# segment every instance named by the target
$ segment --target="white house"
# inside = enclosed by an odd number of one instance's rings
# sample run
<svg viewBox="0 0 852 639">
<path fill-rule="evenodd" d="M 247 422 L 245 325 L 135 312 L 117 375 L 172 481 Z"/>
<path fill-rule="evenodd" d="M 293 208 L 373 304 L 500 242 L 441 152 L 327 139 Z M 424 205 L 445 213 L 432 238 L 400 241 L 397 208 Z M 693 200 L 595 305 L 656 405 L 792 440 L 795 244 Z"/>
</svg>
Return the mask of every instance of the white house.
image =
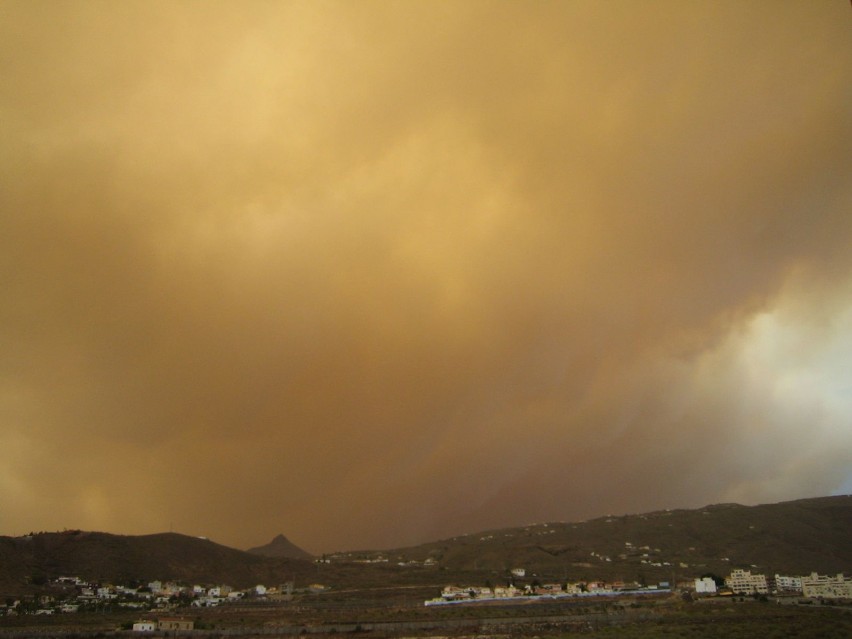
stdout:
<svg viewBox="0 0 852 639">
<path fill-rule="evenodd" d="M 502 598 L 515 597 L 520 595 L 521 591 L 513 586 L 506 587 L 495 587 L 493 591 L 494 597 L 498 598 Z"/>
<path fill-rule="evenodd" d="M 516 577 L 525 577 L 526 572 L 524 568 L 514 568 L 511 570 L 511 574 Z"/>
<path fill-rule="evenodd" d="M 207 593 L 209 597 L 222 598 L 227 597 L 230 592 L 232 592 L 232 588 L 230 586 L 222 584 L 224 585 L 215 586 L 210 588 Z"/>
<path fill-rule="evenodd" d="M 447 586 L 442 589 L 441 595 L 443 599 L 448 600 L 465 599 L 470 596 L 469 589 L 455 586 Z"/>
<path fill-rule="evenodd" d="M 154 632 L 156 629 L 156 623 L 153 621 L 146 620 L 142 620 L 134 623 L 131 629 L 135 632 Z"/>
<path fill-rule="evenodd" d="M 717 590 L 715 581 L 711 577 L 695 578 L 695 590 L 696 594 L 715 594 Z"/>
</svg>

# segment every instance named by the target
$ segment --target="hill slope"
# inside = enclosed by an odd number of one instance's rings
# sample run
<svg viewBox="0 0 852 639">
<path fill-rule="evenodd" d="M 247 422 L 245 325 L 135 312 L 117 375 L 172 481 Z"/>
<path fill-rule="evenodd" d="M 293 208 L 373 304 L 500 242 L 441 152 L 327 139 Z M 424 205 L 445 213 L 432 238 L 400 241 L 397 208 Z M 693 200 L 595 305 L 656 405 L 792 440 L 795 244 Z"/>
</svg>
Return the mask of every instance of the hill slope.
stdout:
<svg viewBox="0 0 852 639">
<path fill-rule="evenodd" d="M 289 559 L 269 559 L 217 544 L 208 540 L 172 533 L 137 536 L 124 536 L 98 532 L 67 531 L 58 533 L 42 533 L 20 537 L 0 537 L 0 593 L 21 593 L 30 582 L 66 575 L 80 577 L 87 580 L 116 583 L 145 582 L 156 579 L 177 580 L 192 583 L 227 583 L 233 586 L 241 587 L 262 583 L 273 584 L 311 573 L 311 562 Z"/>
<path fill-rule="evenodd" d="M 505 573 L 515 567 L 523 567 L 534 573 L 559 579 L 590 577 L 635 579 L 639 576 L 656 579 L 685 578 L 708 572 L 725 575 L 734 567 L 753 568 L 767 573 L 806 574 L 812 571 L 834 573 L 852 570 L 852 496 L 837 496 L 761 505 L 749 507 L 736 504 L 719 504 L 693 510 L 670 510 L 634 515 L 604 517 L 584 522 L 539 524 L 518 528 L 489 531 L 392 551 L 390 557 L 421 561 L 431 558 L 450 572 L 475 570 Z"/>
<path fill-rule="evenodd" d="M 111 583 L 145 582 L 155 579 L 207 584 L 224 583 L 240 588 L 258 584 L 274 585 L 293 580 L 301 584 L 317 581 L 336 588 L 398 584 L 496 583 L 506 581 L 512 568 L 526 568 L 528 581 L 596 579 L 657 582 L 692 578 L 705 573 L 728 575 L 732 568 L 743 567 L 768 574 L 792 574 L 852 572 L 852 496 L 838 496 L 747 507 L 735 504 L 718 504 L 694 510 L 678 510 L 604 517 L 584 522 L 542 524 L 483 532 L 391 551 L 367 551 L 333 554 L 320 564 L 301 559 L 264 556 L 229 548 L 203 539 L 170 533 L 141 536 L 121 536 L 104 533 L 73 531 L 0 538 L 0 595 L 19 595 L 34 589 L 33 583 L 64 575 Z M 286 546 L 279 538 L 255 551 Z M 369 564 L 356 562 L 380 557 L 387 561 Z"/>
</svg>

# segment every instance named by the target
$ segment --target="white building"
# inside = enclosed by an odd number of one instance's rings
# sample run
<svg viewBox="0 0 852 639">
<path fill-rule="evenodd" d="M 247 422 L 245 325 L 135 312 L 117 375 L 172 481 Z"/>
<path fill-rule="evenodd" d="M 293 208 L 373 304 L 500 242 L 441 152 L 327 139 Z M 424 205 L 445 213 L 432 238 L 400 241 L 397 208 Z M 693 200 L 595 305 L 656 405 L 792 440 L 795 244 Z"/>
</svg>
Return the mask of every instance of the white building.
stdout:
<svg viewBox="0 0 852 639">
<path fill-rule="evenodd" d="M 442 597 L 446 600 L 464 599 L 469 598 L 470 594 L 469 589 L 455 586 L 445 586 L 442 591 Z"/>
<path fill-rule="evenodd" d="M 507 587 L 495 587 L 493 593 L 494 591 L 494 597 L 499 598 L 504 598 L 515 597 L 521 595 L 522 591 L 513 586 L 509 586 Z"/>
<path fill-rule="evenodd" d="M 511 574 L 516 577 L 525 577 L 526 572 L 524 568 L 514 568 L 511 570 Z"/>
<path fill-rule="evenodd" d="M 586 583 L 586 588 L 588 592 L 593 593 L 605 593 L 612 592 L 611 586 L 602 581 L 591 581 Z"/>
<path fill-rule="evenodd" d="M 711 578 L 709 577 L 695 578 L 695 592 L 698 594 L 715 594 L 717 591 L 716 582 Z"/>
<path fill-rule="evenodd" d="M 775 588 L 776 592 L 792 592 L 801 593 L 802 589 L 802 581 L 801 577 L 787 576 L 776 574 L 775 577 Z"/>
<path fill-rule="evenodd" d="M 227 597 L 230 592 L 232 592 L 232 588 L 227 585 L 221 585 L 212 587 L 208 591 L 207 595 L 211 597 L 218 598 Z"/>
<path fill-rule="evenodd" d="M 156 629 L 156 623 L 152 621 L 144 620 L 133 623 L 132 630 L 135 632 L 154 632 Z"/>
<path fill-rule="evenodd" d="M 176 631 L 174 636 L 177 636 L 177 631 L 190 631 L 194 629 L 194 621 L 179 617 L 161 617 L 157 623 L 157 630 L 162 631 Z"/>
<path fill-rule="evenodd" d="M 812 572 L 810 576 L 801 578 L 802 594 L 806 597 L 812 597 L 852 599 L 852 578 L 845 578 L 842 573 L 838 574 L 834 577 L 815 573 Z"/>
<path fill-rule="evenodd" d="M 768 585 L 765 575 L 759 574 L 752 575 L 750 571 L 739 569 L 735 569 L 726 580 L 726 585 L 736 594 L 768 594 Z"/>
</svg>

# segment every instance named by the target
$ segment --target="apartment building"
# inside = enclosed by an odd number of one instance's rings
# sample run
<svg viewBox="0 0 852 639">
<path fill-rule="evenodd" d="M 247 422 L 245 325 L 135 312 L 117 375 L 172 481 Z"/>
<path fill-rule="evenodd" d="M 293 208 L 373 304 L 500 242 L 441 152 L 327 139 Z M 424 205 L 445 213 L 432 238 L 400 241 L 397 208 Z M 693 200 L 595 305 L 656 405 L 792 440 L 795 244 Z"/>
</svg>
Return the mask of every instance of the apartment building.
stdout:
<svg viewBox="0 0 852 639">
<path fill-rule="evenodd" d="M 759 574 L 752 575 L 750 571 L 739 569 L 735 569 L 725 580 L 726 584 L 734 594 L 767 594 L 769 591 L 768 584 L 765 575 Z"/>
</svg>

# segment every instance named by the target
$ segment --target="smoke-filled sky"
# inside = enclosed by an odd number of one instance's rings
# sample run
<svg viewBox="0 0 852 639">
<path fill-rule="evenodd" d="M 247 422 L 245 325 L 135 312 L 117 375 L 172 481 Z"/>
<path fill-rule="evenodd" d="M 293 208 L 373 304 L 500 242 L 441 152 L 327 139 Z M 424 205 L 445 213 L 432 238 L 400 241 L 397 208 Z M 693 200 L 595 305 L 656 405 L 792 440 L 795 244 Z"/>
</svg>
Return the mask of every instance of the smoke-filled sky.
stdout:
<svg viewBox="0 0 852 639">
<path fill-rule="evenodd" d="M 852 491 L 852 11 L 847 1 L 693 2 L 16 2 L 2 0 L 0 15 L 0 535 L 76 527 L 139 535 L 172 529 L 245 549 L 282 533 L 311 552 L 398 546 L 487 528 L 734 501 L 756 503 Z"/>
</svg>

